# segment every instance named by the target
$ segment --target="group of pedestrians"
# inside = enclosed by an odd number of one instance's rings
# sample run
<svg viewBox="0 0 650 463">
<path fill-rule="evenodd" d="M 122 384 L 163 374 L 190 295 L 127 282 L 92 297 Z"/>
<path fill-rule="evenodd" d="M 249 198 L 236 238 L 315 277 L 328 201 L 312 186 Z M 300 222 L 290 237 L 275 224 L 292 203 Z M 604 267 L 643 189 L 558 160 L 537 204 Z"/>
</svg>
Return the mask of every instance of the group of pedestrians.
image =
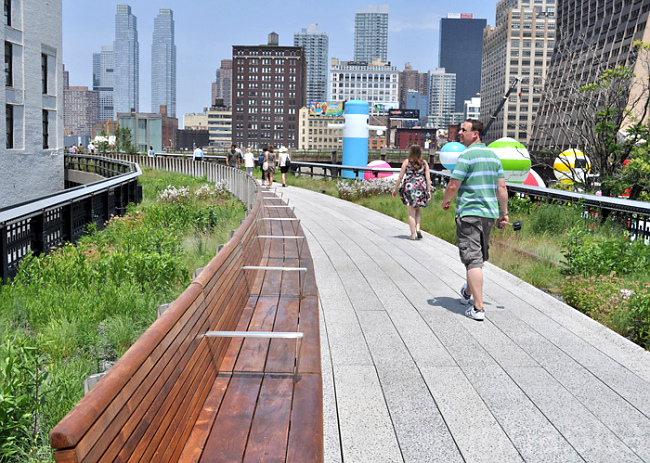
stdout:
<svg viewBox="0 0 650 463">
<path fill-rule="evenodd" d="M 291 160 L 289 151 L 286 147 L 282 146 L 278 151 L 277 157 L 273 145 L 269 145 L 264 147 L 257 161 L 250 147 L 246 148 L 244 153 L 233 143 L 230 149 L 227 153 L 226 162 L 228 166 L 239 169 L 243 162 L 247 174 L 252 175 L 253 171 L 257 164 L 262 169 L 262 179 L 263 185 L 272 186 L 274 172 L 279 168 L 282 175 L 282 185 L 286 187 L 286 174 L 289 169 Z M 197 146 L 192 157 L 195 161 L 204 161 L 204 154 L 201 148 Z"/>
<path fill-rule="evenodd" d="M 485 314 L 483 299 L 483 267 L 489 256 L 489 239 L 492 228 L 496 224 L 499 229 L 508 225 L 508 195 L 501 160 L 481 140 L 484 129 L 483 123 L 476 119 L 469 119 L 464 122 L 459 130 L 460 142 L 468 148 L 460 155 L 444 193 L 442 209 L 449 210 L 452 198 L 457 197 L 455 213 L 457 242 L 460 258 L 466 269 L 466 281 L 460 289 L 461 303 L 471 306 L 464 312 L 467 317 L 480 321 L 484 320 Z M 393 194 L 394 198 L 399 193 L 403 203 L 408 207 L 410 233 L 409 240 L 417 240 L 423 237 L 420 229 L 421 213 L 420 209 L 427 206 L 431 198 L 431 181 L 428 163 L 423 159 L 420 147 L 415 145 L 409 149 L 409 157 L 403 162 Z"/>
</svg>

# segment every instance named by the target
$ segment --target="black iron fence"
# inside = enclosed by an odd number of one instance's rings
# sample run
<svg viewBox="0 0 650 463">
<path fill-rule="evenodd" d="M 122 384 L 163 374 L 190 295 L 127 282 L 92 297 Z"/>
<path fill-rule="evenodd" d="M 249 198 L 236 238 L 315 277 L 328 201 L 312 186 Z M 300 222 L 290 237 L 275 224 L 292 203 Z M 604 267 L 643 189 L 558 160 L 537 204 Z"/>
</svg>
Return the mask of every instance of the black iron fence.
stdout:
<svg viewBox="0 0 650 463">
<path fill-rule="evenodd" d="M 2 256 L 0 276 L 4 282 L 14 277 L 20 262 L 30 251 L 37 255 L 45 252 L 66 242 L 75 242 L 85 233 L 89 224 L 94 223 L 100 230 L 113 215 L 124 215 L 128 203 L 139 203 L 142 199 L 142 190 L 138 183 L 138 176 L 142 174 L 137 164 L 95 156 L 73 155 L 66 155 L 64 162 L 67 185 L 76 185 L 82 180 L 90 180 L 89 183 L 67 189 L 60 193 L 50 195 L 6 208 L 0 209 L 0 252 Z"/>
</svg>

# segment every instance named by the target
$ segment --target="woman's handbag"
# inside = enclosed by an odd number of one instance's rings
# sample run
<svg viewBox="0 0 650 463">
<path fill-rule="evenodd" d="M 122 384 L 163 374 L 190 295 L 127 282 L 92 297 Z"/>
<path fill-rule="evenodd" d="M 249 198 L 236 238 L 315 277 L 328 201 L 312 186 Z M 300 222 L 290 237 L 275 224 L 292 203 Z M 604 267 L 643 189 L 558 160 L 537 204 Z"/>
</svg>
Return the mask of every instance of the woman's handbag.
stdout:
<svg viewBox="0 0 650 463">
<path fill-rule="evenodd" d="M 265 160 L 262 165 L 262 170 L 264 171 L 268 170 L 268 162 L 269 161 Z"/>
</svg>

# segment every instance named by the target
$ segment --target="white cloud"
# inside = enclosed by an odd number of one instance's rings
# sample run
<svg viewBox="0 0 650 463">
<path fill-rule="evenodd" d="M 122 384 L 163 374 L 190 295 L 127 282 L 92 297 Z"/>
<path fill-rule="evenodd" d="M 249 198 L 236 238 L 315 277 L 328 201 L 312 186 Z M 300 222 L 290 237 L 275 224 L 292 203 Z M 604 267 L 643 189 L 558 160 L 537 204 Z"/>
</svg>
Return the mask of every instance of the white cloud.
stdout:
<svg viewBox="0 0 650 463">
<path fill-rule="evenodd" d="M 389 32 L 401 32 L 407 30 L 437 30 L 439 27 L 441 16 L 437 14 L 430 13 L 419 17 L 407 18 L 389 18 Z"/>
</svg>

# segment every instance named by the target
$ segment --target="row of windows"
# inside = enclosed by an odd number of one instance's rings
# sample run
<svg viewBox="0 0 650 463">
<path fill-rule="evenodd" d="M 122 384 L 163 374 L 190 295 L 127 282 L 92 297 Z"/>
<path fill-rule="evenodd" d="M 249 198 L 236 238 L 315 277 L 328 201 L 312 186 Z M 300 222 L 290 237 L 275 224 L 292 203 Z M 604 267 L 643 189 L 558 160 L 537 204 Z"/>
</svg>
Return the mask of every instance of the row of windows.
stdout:
<svg viewBox="0 0 650 463">
<path fill-rule="evenodd" d="M 253 49 L 253 50 L 240 49 L 235 51 L 235 56 L 293 56 L 291 57 L 299 56 L 299 52 L 296 50 L 257 50 Z"/>
<path fill-rule="evenodd" d="M 354 80 L 369 81 L 371 80 L 380 82 L 385 80 L 396 81 L 398 78 L 397 74 L 392 74 L 388 75 L 384 74 L 366 74 L 358 73 L 360 74 L 340 73 L 332 73 L 332 80 Z"/>
<path fill-rule="evenodd" d="M 247 108 L 247 112 L 254 114 L 258 113 L 266 114 L 270 114 L 273 112 L 275 114 L 285 114 L 285 108 L 283 107 L 275 107 L 271 112 L 272 107 L 263 107 L 259 108 L 255 106 L 251 106 Z M 295 108 L 287 108 L 286 114 L 295 114 L 296 112 Z M 236 108 L 236 112 L 244 112 L 244 106 L 238 105 Z"/>
<path fill-rule="evenodd" d="M 286 139 L 291 140 L 295 140 L 295 133 L 290 132 L 285 134 L 285 131 L 273 133 L 273 137 L 271 137 L 271 132 L 260 132 L 258 138 L 258 133 L 252 132 L 247 132 L 247 139 L 272 140 L 270 139 L 278 140 L 282 140 Z M 244 138 L 244 131 L 236 131 L 236 137 L 240 139 Z"/>
<path fill-rule="evenodd" d="M 278 65 L 284 65 L 286 61 L 285 59 L 274 59 L 276 60 L 268 59 L 263 59 L 259 60 L 254 58 L 246 60 L 242 59 L 238 59 L 238 64 L 242 64 L 245 62 L 249 64 L 250 65 L 255 65 L 260 64 L 265 65 L 269 65 L 273 64 Z"/>
</svg>

